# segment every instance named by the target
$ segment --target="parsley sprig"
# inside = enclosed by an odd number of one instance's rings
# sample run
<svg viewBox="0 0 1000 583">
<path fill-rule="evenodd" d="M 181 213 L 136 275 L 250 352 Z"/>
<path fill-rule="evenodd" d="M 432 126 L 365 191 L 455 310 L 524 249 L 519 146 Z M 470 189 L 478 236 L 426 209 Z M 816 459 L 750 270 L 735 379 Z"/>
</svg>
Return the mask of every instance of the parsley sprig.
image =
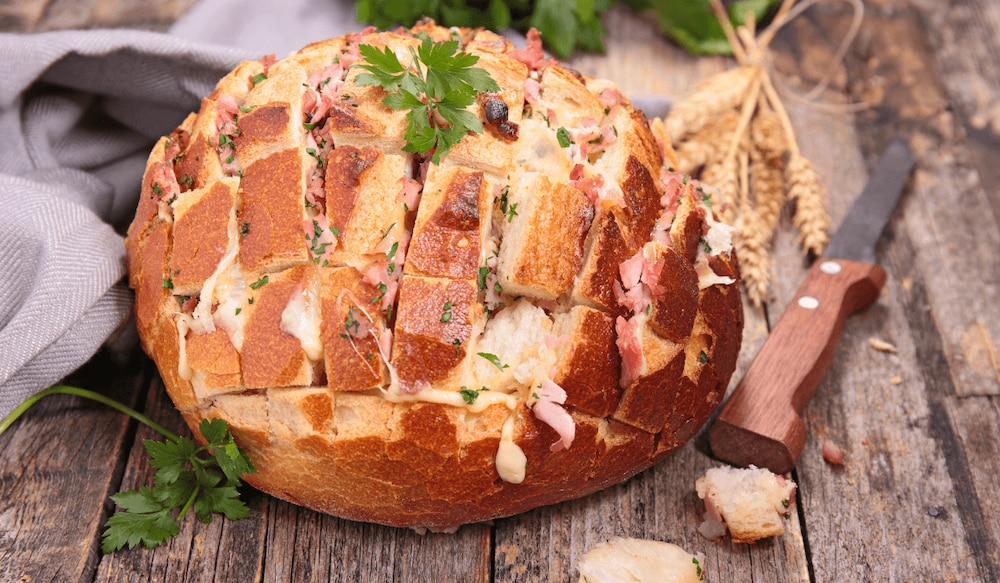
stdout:
<svg viewBox="0 0 1000 583">
<path fill-rule="evenodd" d="M 406 116 L 407 126 L 403 137 L 407 143 L 404 150 L 419 154 L 432 153 L 431 161 L 437 165 L 443 156 L 469 132 L 482 133 L 482 126 L 476 115 L 466 109 L 474 103 L 478 93 L 499 91 L 499 86 L 485 69 L 475 67 L 480 57 L 459 50 L 459 42 L 455 40 L 434 43 L 430 38 L 425 38 L 417 49 L 410 48 L 412 60 L 410 66 L 404 66 L 390 47 L 380 49 L 371 45 L 360 45 L 360 51 L 365 61 L 354 65 L 367 71 L 356 76 L 356 84 L 362 86 L 376 85 L 382 87 L 388 94 L 381 102 L 393 110 L 409 110 Z"/>
<path fill-rule="evenodd" d="M 239 498 L 238 488 L 243 476 L 256 471 L 250 459 L 236 444 L 226 422 L 220 419 L 203 420 L 198 427 L 207 444 L 199 447 L 192 439 L 178 435 L 142 414 L 115 400 L 95 392 L 73 386 L 57 385 L 33 395 L 0 421 L 0 435 L 36 402 L 51 394 L 68 394 L 100 402 L 132 417 L 165 437 L 167 441 L 144 440 L 144 446 L 150 456 L 150 464 L 157 469 L 153 484 L 110 496 L 121 509 L 108 519 L 102 542 L 102 551 L 109 554 L 126 546 L 132 548 L 141 543 L 145 548 L 154 548 L 179 533 L 179 523 L 189 511 L 206 523 L 211 523 L 213 514 L 220 513 L 233 520 L 249 517 L 249 508 Z M 174 513 L 179 507 L 176 519 Z"/>
</svg>

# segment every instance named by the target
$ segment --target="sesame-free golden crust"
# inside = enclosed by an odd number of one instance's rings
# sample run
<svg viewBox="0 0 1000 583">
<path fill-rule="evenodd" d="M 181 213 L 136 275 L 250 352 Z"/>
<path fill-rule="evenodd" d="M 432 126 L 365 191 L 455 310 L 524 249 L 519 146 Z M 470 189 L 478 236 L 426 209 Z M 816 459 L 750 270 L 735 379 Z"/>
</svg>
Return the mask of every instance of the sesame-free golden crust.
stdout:
<svg viewBox="0 0 1000 583">
<path fill-rule="evenodd" d="M 413 30 L 440 41 L 457 38 L 502 87 L 489 105 L 492 117 L 507 107 L 507 127 L 486 121 L 486 96 L 468 108 L 484 125 L 485 133 L 468 135 L 436 164 L 403 151 L 406 112 L 388 109 L 382 87 L 357 85 L 358 42 L 393 47 L 404 61 L 420 41 L 406 32 L 366 32 L 312 44 L 276 63 L 249 61 L 238 66 L 171 135 L 159 141 L 148 158 L 135 218 L 126 239 L 129 282 L 135 290 L 135 315 L 143 347 L 157 362 L 166 390 L 192 430 L 205 418 L 224 418 L 259 470 L 247 482 L 278 497 L 348 519 L 439 529 L 505 516 L 598 491 L 642 471 L 693 437 L 718 405 L 735 368 L 744 317 L 737 283 L 714 283 L 699 290 L 704 261 L 719 278 L 739 278 L 734 254 L 705 252 L 706 208 L 687 185 L 676 208 L 664 209 L 663 160 L 643 115 L 606 82 L 596 82 L 552 63 L 535 71 L 511 56 L 512 44 L 489 31 L 449 30 L 424 21 Z M 543 380 L 561 386 L 576 435 L 568 449 L 559 446 L 563 436 L 534 414 Z M 508 446 L 522 451 L 527 461 L 523 482 L 504 481 L 498 468 L 499 451 Z M 321 118 L 309 108 L 339 64 L 347 70 Z M 642 253 L 644 289 L 624 290 L 622 264 Z M 580 136 L 603 132 L 589 153 L 560 144 L 559 126 Z M 231 160 L 220 132 L 237 103 Z M 639 290 L 649 294 L 648 310 L 629 307 Z"/>
<path fill-rule="evenodd" d="M 250 164 L 245 170 L 240 187 L 241 205 L 239 222 L 246 225 L 245 234 L 241 233 L 239 252 L 239 261 L 246 271 L 271 271 L 307 262 L 308 253 L 302 227 L 304 199 L 304 186 L 302 153 L 295 149 L 288 149 Z"/>
<path fill-rule="evenodd" d="M 484 218 L 490 216 L 489 209 L 491 190 L 489 184 L 482 171 L 470 172 L 459 169 L 443 168 L 439 170 L 432 169 L 417 214 L 407 264 L 409 273 L 434 277 L 446 277 L 458 279 L 475 279 L 477 276 L 487 223 Z"/>
<path fill-rule="evenodd" d="M 173 230 L 173 246 L 171 260 L 171 280 L 177 294 L 196 295 L 205 282 L 215 271 L 226 252 L 229 244 L 229 232 L 230 212 L 235 208 L 238 183 L 234 181 L 219 181 L 203 191 L 192 191 L 184 196 L 188 200 L 183 213 L 176 212 Z"/>
</svg>

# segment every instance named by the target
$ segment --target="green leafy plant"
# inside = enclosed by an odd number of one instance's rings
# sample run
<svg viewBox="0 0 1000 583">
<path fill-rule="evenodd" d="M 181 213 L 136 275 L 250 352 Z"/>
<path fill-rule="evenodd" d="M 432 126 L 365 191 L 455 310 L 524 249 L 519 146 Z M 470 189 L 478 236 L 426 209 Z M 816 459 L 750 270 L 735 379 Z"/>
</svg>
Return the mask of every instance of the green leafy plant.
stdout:
<svg viewBox="0 0 1000 583">
<path fill-rule="evenodd" d="M 371 23 L 381 28 L 390 28 L 397 25 L 411 26 L 425 15 L 445 26 L 482 27 L 498 31 L 513 27 L 523 32 L 532 27 L 538 29 L 547 49 L 559 58 L 568 58 L 577 50 L 603 53 L 605 49 L 603 39 L 608 33 L 600 17 L 619 0 L 356 0 L 356 16 L 359 21 Z M 685 49 L 695 54 L 731 54 L 731 50 L 708 0 L 621 0 L 637 10 L 655 12 L 659 29 Z M 748 13 L 752 13 L 760 24 L 781 0 L 739 0 L 728 3 L 728 10 L 734 25 L 743 24 Z"/>
<path fill-rule="evenodd" d="M 395 110 L 407 110 L 407 127 L 404 134 L 406 152 L 424 154 L 432 152 L 432 162 L 436 164 L 468 132 L 482 133 L 483 129 L 476 115 L 465 109 L 475 102 L 477 93 L 499 91 L 499 87 L 485 69 L 474 67 L 480 57 L 460 51 L 457 40 L 435 43 L 426 37 L 415 50 L 411 49 L 412 63 L 404 67 L 394 52 L 387 47 L 382 50 L 370 45 L 360 45 L 360 51 L 366 62 L 354 65 L 368 72 L 357 75 L 356 82 L 360 86 L 375 85 L 382 87 L 388 94 L 382 101 L 386 106 Z"/>
<path fill-rule="evenodd" d="M 688 52 L 697 55 L 717 54 L 732 55 L 732 50 L 719 21 L 712 9 L 710 0 L 626 0 L 636 10 L 652 10 L 657 16 L 657 23 L 660 30 Z M 758 24 L 762 24 L 776 7 L 780 4 L 780 0 L 739 0 L 728 3 L 727 10 L 731 23 L 736 27 L 744 24 L 750 14 Z"/>
<path fill-rule="evenodd" d="M 144 446 L 150 457 L 150 464 L 157 469 L 153 484 L 110 496 L 121 509 L 108 519 L 102 539 L 102 550 L 107 554 L 127 546 L 132 548 L 141 543 L 145 548 L 153 548 L 178 534 L 180 522 L 190 510 L 204 523 L 210 523 L 214 514 L 222 514 L 233 520 L 249 517 L 249 509 L 239 497 L 238 488 L 244 475 L 257 471 L 250 459 L 236 444 L 226 422 L 219 419 L 201 421 L 199 430 L 207 444 L 199 447 L 192 439 L 178 435 L 140 413 L 113 399 L 86 389 L 61 384 L 42 391 L 27 399 L 0 422 L 0 435 L 13 424 L 22 414 L 44 397 L 54 394 L 67 394 L 85 398 L 104 404 L 130 416 L 165 437 L 167 441 L 144 440 Z"/>
<path fill-rule="evenodd" d="M 598 53 L 604 51 L 603 38 L 607 32 L 599 16 L 612 6 L 616 0 L 356 0 L 356 16 L 359 21 L 371 23 L 381 28 L 390 28 L 397 25 L 411 26 L 422 17 L 430 17 L 444 26 L 481 27 L 501 31 L 512 26 L 523 31 L 533 26 L 539 30 L 549 50 L 561 58 L 568 58 L 577 48 Z"/>
</svg>

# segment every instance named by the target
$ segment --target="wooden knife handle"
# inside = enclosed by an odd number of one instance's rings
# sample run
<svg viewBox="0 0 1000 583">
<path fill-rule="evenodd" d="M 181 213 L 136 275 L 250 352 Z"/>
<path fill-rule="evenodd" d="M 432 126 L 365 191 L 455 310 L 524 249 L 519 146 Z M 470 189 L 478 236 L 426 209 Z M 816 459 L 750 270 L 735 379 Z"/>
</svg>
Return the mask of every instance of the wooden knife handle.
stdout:
<svg viewBox="0 0 1000 583">
<path fill-rule="evenodd" d="M 886 272 L 877 265 L 846 260 L 821 258 L 813 266 L 737 387 L 726 403 L 709 431 L 709 441 L 714 456 L 738 465 L 765 467 L 776 473 L 785 473 L 793 468 L 805 444 L 805 428 L 800 415 L 815 393 L 834 356 L 843 325 L 848 316 L 868 306 L 876 300 L 886 279 Z"/>
</svg>

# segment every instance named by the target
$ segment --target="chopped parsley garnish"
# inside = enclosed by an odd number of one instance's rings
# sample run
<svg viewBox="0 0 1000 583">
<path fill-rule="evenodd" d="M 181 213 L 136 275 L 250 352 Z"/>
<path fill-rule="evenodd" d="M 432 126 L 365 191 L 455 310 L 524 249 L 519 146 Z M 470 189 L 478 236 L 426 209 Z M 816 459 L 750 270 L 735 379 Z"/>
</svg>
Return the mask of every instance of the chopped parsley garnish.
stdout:
<svg viewBox="0 0 1000 583">
<path fill-rule="evenodd" d="M 316 128 L 318 124 L 319 123 L 308 122 L 304 122 L 303 124 L 304 128 L 308 130 L 312 130 Z"/>
<path fill-rule="evenodd" d="M 249 234 L 250 230 L 250 226 L 249 222 L 244 222 L 241 224 L 240 231 L 240 235 L 242 236 L 246 236 Z"/>
<path fill-rule="evenodd" d="M 568 131 L 565 127 L 561 127 L 557 129 L 556 135 L 559 145 L 563 148 L 567 148 L 573 143 L 570 135 Z"/>
<path fill-rule="evenodd" d="M 269 278 L 266 274 L 256 281 L 250 284 L 250 287 L 255 290 L 256 290 L 265 285 L 269 282 Z"/>
<path fill-rule="evenodd" d="M 377 303 L 382 300 L 386 293 L 388 289 L 387 284 L 380 282 L 376 283 L 376 287 L 379 291 L 379 293 L 371 299 L 371 303 L 373 304 Z"/>
<path fill-rule="evenodd" d="M 324 168 L 325 164 L 324 160 L 322 158 L 321 154 L 317 152 L 317 150 L 313 148 L 306 148 L 306 153 L 312 157 L 317 161 L 317 168 Z"/>
<path fill-rule="evenodd" d="M 441 322 L 445 323 L 449 322 L 452 318 L 452 314 L 451 310 L 453 307 L 453 303 L 450 301 L 446 301 L 443 307 L 443 310 L 440 319 Z"/>
<path fill-rule="evenodd" d="M 249 106 L 241 105 L 240 104 L 239 109 L 242 113 L 249 113 L 251 112 L 259 106 Z"/>
<path fill-rule="evenodd" d="M 262 72 L 252 77 L 252 82 L 255 87 L 257 85 L 268 78 L 266 74 Z"/>
<path fill-rule="evenodd" d="M 165 289 L 173 289 L 174 285 L 171 278 L 164 278 L 162 281 L 162 287 Z"/>
<path fill-rule="evenodd" d="M 345 338 L 349 336 L 356 336 L 360 328 L 360 322 L 354 318 L 355 310 L 352 306 L 351 308 L 349 308 L 347 316 L 345 320 L 345 329 L 347 333 L 340 335 Z"/>
<path fill-rule="evenodd" d="M 518 203 L 511 203 L 508 210 L 505 214 L 507 218 L 507 222 L 510 223 L 512 222 L 514 216 L 518 215 L 517 210 Z"/>
<path fill-rule="evenodd" d="M 509 365 L 501 363 L 500 359 L 494 354 L 482 352 L 478 352 L 477 355 L 485 359 L 502 371 L 504 369 L 509 367 Z"/>
<path fill-rule="evenodd" d="M 485 266 L 478 267 L 478 275 L 477 279 L 478 283 L 478 289 L 483 292 L 486 288 L 486 280 L 489 273 L 489 267 Z"/>
<path fill-rule="evenodd" d="M 386 47 L 381 50 L 371 45 L 362 44 L 359 48 L 365 62 L 353 65 L 367 71 L 357 76 L 356 82 L 359 86 L 376 85 L 382 87 L 388 94 L 381 102 L 389 108 L 406 112 L 407 127 L 404 136 L 406 142 L 405 151 L 418 154 L 432 153 L 431 161 L 437 165 L 443 156 L 469 132 L 480 133 L 484 130 L 477 116 L 466 109 L 474 103 L 478 93 L 499 91 L 499 86 L 486 70 L 474 66 L 480 57 L 460 51 L 458 40 L 435 43 L 428 36 L 417 49 L 410 48 L 412 63 L 404 68 L 392 48 Z"/>
<path fill-rule="evenodd" d="M 708 362 L 709 358 L 706 352 L 704 351 L 700 351 L 699 356 L 699 362 L 703 364 Z"/>
<path fill-rule="evenodd" d="M 471 389 L 466 388 L 468 387 L 463 386 L 460 392 L 464 402 L 469 405 L 473 405 L 479 395 L 479 390 Z"/>
<path fill-rule="evenodd" d="M 152 189 L 157 196 L 162 197 L 164 193 L 162 189 L 158 183 L 154 182 L 153 184 L 152 182 Z"/>
</svg>

